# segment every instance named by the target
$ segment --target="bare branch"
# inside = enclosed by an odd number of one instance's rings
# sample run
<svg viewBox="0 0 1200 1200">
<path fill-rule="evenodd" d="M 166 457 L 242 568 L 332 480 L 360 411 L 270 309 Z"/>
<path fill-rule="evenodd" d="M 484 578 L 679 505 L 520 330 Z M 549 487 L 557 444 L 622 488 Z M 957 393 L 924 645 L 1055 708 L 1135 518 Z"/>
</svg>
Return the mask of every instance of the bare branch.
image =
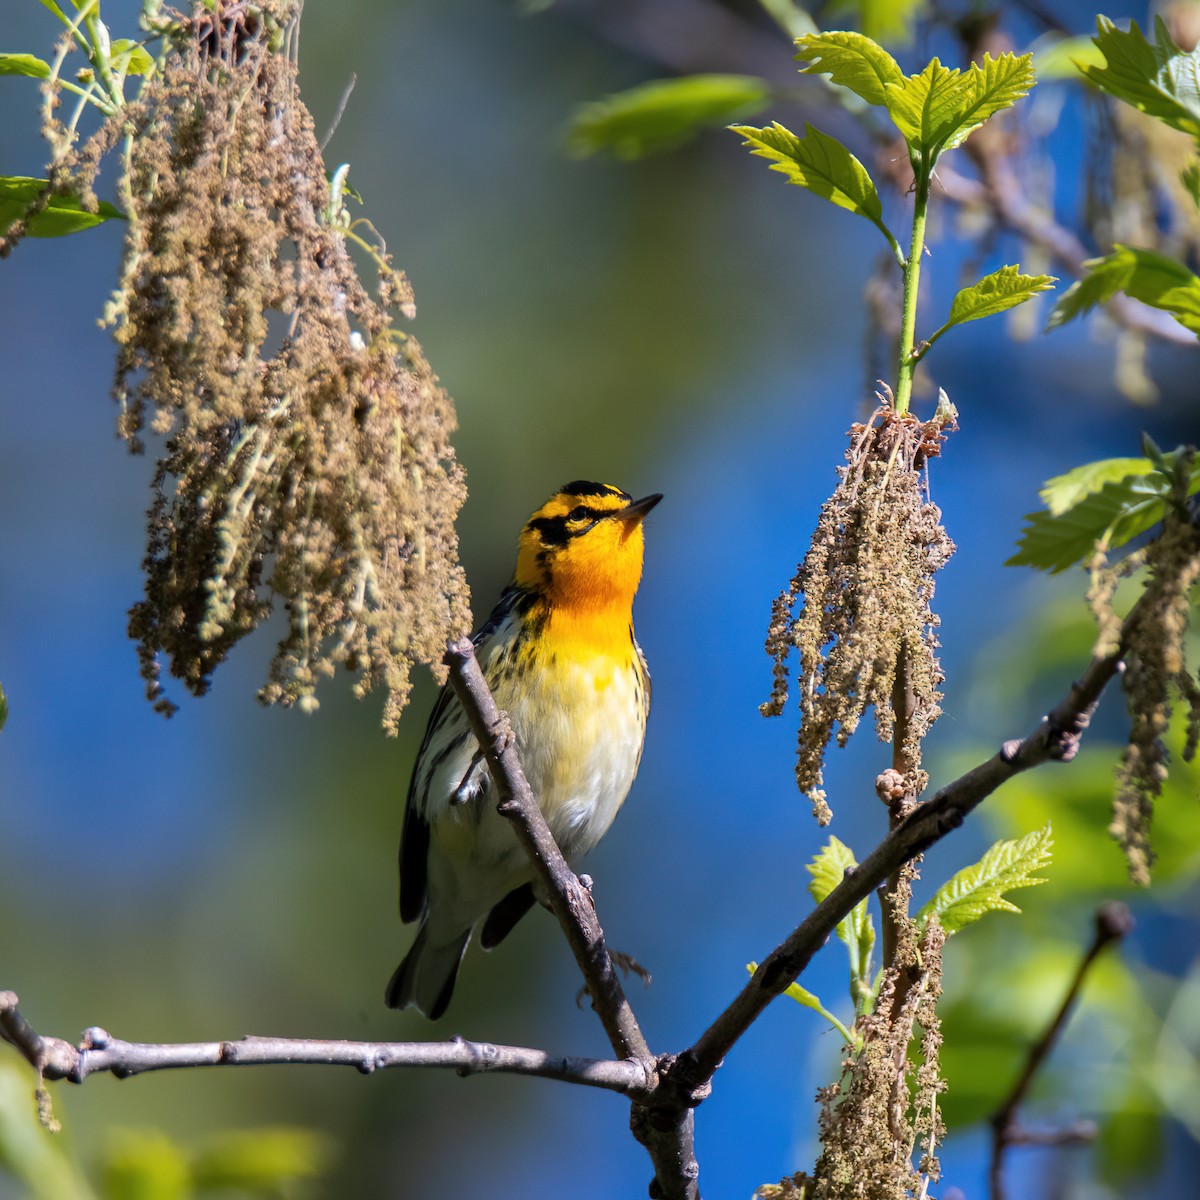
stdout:
<svg viewBox="0 0 1200 1200">
<path fill-rule="evenodd" d="M 598 1014 L 616 1054 L 640 1061 L 649 1072 L 658 1069 L 626 997 L 607 950 L 591 894 L 563 858 L 523 772 L 507 717 L 499 711 L 477 662 L 472 642 L 465 638 L 449 644 L 446 657 L 452 684 L 488 763 L 500 795 L 497 810 L 511 821 L 515 834 L 528 853 L 542 887 L 577 960 Z M 699 1200 L 698 1169 L 694 1151 L 692 1103 L 670 1109 L 634 1107 L 630 1123 L 635 1136 L 647 1149 L 656 1170 L 649 1193 L 664 1200 Z"/>
<path fill-rule="evenodd" d="M 423 1043 L 368 1042 L 247 1036 L 233 1041 L 164 1044 L 128 1042 L 112 1037 L 96 1026 L 86 1031 L 78 1047 L 62 1039 L 39 1036 L 20 1013 L 16 994 L 0 991 L 0 1031 L 47 1080 L 65 1079 L 78 1084 L 93 1074 L 110 1073 L 121 1079 L 151 1071 L 208 1066 L 242 1066 L 275 1064 L 350 1065 L 365 1074 L 396 1067 L 450 1068 L 460 1075 L 499 1073 L 530 1075 L 614 1091 L 636 1099 L 648 1094 L 654 1083 L 654 1071 L 638 1060 L 599 1060 L 547 1053 L 536 1049 L 454 1039 L 450 1041 Z"/>
<path fill-rule="evenodd" d="M 510 821 L 517 837 L 529 855 L 541 885 L 573 951 L 593 999 L 593 1004 L 616 1054 L 650 1061 L 652 1057 L 609 956 L 591 895 L 562 856 L 521 767 L 508 718 L 498 708 L 479 667 L 471 640 L 464 638 L 449 644 L 445 660 L 450 669 L 450 682 L 456 692 L 490 768 L 500 794 L 497 810 Z"/>
<path fill-rule="evenodd" d="M 1069 1015 L 1089 970 L 1102 950 L 1112 942 L 1120 940 L 1132 931 L 1134 922 L 1128 906 L 1118 902 L 1108 902 L 1097 909 L 1093 940 L 1084 953 L 1058 1010 L 1039 1039 L 1030 1049 L 1024 1066 L 1007 1097 L 990 1119 L 992 1130 L 992 1155 L 989 1174 L 991 1200 L 1004 1200 L 1003 1159 L 1008 1147 L 1019 1144 L 1060 1145 L 1090 1141 L 1095 1135 L 1095 1127 L 1089 1122 L 1079 1122 L 1062 1130 L 1039 1132 L 1020 1128 L 1017 1123 L 1016 1114 L 1034 1079 L 1045 1063 Z"/>
</svg>

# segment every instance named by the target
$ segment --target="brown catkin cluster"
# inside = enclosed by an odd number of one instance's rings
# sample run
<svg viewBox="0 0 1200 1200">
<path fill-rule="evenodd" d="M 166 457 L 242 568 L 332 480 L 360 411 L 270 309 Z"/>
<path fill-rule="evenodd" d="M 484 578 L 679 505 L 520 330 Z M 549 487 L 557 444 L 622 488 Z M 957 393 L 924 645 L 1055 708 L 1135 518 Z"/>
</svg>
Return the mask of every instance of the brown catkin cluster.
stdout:
<svg viewBox="0 0 1200 1200">
<path fill-rule="evenodd" d="M 154 480 L 143 598 L 131 609 L 130 622 L 150 696 L 164 712 L 173 710 L 160 681 L 161 661 L 197 695 L 232 647 L 281 601 L 286 623 L 259 699 L 314 708 L 317 682 L 341 664 L 357 674 L 356 692 L 385 689 L 384 727 L 392 733 L 409 691 L 411 665 L 423 661 L 440 673 L 445 640 L 470 627 L 468 594 L 458 558 L 454 521 L 466 492 L 449 438 L 456 425 L 454 409 L 416 343 L 392 326 L 392 309 L 412 316 L 412 294 L 380 244 L 364 241 L 331 193 L 311 117 L 298 95 L 295 64 L 287 53 L 300 6 L 293 0 L 255 6 L 224 2 L 172 27 L 173 49 L 139 95 L 109 122 L 127 134 L 121 190 L 129 220 L 120 283 L 106 314 L 118 345 L 114 392 L 121 405 L 120 433 L 138 450 L 146 426 L 166 441 Z M 380 271 L 376 296 L 364 289 L 349 253 L 348 239 L 363 243 Z"/>
<path fill-rule="evenodd" d="M 920 793 L 928 779 L 920 769 L 920 743 L 939 714 L 941 671 L 936 655 L 938 618 L 931 608 L 935 575 L 955 550 L 940 522 L 940 510 L 928 500 L 921 472 L 927 460 L 938 453 L 948 425 L 940 418 L 924 423 L 882 406 L 866 425 L 853 425 L 838 487 L 823 507 L 809 549 L 788 588 L 774 603 L 765 648 L 774 661 L 774 684 L 770 700 L 761 707 L 765 716 L 781 713 L 788 695 L 788 659 L 794 647 L 799 653 L 796 683 L 801 711 L 796 777 L 822 825 L 832 817 L 822 785 L 822 762 L 831 738 L 844 746 L 868 706 L 874 705 L 879 739 L 892 740 L 898 715 L 903 721 L 901 757 L 908 766 L 904 786 L 911 796 Z M 893 703 L 898 684 L 904 694 L 900 707 Z"/>
<path fill-rule="evenodd" d="M 936 1148 L 944 1133 L 937 1098 L 946 1088 L 938 1070 L 942 1037 L 935 1005 L 941 994 L 942 950 L 946 936 L 934 917 L 919 935 L 916 923 L 904 915 L 895 960 L 885 974 L 874 1009 L 855 1024 L 862 1044 L 847 1048 L 841 1081 L 817 1092 L 822 1106 L 819 1129 L 822 1151 L 810 1178 L 805 1200 L 902 1200 L 927 1194 L 928 1184 L 940 1176 Z M 906 911 L 911 889 L 911 875 L 905 875 L 893 896 Z M 920 1028 L 920 1065 L 910 1063 L 910 1045 L 916 1029 Z M 922 1157 L 915 1168 L 912 1159 L 919 1149 Z"/>
<path fill-rule="evenodd" d="M 1200 687 L 1190 673 L 1185 654 L 1189 615 L 1189 594 L 1200 575 L 1200 533 L 1187 510 L 1171 508 L 1164 520 L 1162 534 L 1137 554 L 1149 570 L 1139 617 L 1127 630 L 1122 681 L 1131 720 L 1129 740 L 1117 768 L 1110 832 L 1124 848 L 1132 881 L 1148 886 L 1154 855 L 1149 841 L 1154 804 L 1167 777 L 1167 752 L 1162 740 L 1169 726 L 1175 697 L 1182 697 L 1188 707 L 1184 758 L 1193 758 L 1200 735 Z"/>
</svg>

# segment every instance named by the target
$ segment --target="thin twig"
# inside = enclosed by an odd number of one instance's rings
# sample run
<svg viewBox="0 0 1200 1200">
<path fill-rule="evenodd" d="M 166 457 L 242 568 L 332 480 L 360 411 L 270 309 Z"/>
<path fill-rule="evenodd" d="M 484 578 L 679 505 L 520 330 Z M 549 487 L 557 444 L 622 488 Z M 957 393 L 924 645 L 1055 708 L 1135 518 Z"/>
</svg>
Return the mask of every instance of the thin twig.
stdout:
<svg viewBox="0 0 1200 1200">
<path fill-rule="evenodd" d="M 1038 1040 L 1030 1049 L 1023 1067 L 1007 1097 L 990 1119 L 992 1130 L 992 1153 L 989 1174 L 991 1200 L 1004 1200 L 1003 1161 L 1006 1150 L 1016 1144 L 1060 1145 L 1092 1140 L 1096 1128 L 1089 1123 L 1078 1123 L 1063 1130 L 1041 1133 L 1021 1128 L 1017 1122 L 1017 1110 L 1027 1094 L 1034 1079 L 1045 1063 L 1073 1007 L 1088 972 L 1103 948 L 1132 932 L 1134 922 L 1128 906 L 1118 902 L 1108 902 L 1096 910 L 1094 938 L 1080 960 L 1073 978 L 1056 1013 Z"/>
<path fill-rule="evenodd" d="M 548 1053 L 537 1049 L 455 1039 L 450 1041 L 422 1043 L 368 1042 L 247 1036 L 240 1039 L 214 1042 L 165 1044 L 128 1042 L 112 1037 L 96 1026 L 87 1030 L 78 1046 L 62 1039 L 38 1035 L 19 1012 L 17 996 L 11 991 L 0 992 L 0 1031 L 47 1080 L 65 1079 L 79 1084 L 92 1075 L 109 1072 L 120 1079 L 156 1070 L 211 1066 L 236 1066 L 278 1064 L 346 1065 L 365 1073 L 397 1067 L 450 1068 L 462 1076 L 483 1073 L 504 1073 L 537 1076 L 613 1091 L 636 1098 L 646 1095 L 653 1084 L 653 1072 L 636 1060 L 600 1060 Z"/>
</svg>

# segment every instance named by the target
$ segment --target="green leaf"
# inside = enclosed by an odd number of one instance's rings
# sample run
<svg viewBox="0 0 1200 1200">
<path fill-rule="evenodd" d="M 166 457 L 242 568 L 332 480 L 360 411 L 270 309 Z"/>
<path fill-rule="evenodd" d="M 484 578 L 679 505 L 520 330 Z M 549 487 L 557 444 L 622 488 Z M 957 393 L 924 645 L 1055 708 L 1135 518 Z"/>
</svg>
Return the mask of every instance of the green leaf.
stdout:
<svg viewBox="0 0 1200 1200">
<path fill-rule="evenodd" d="M 7 699 L 2 686 L 0 686 L 0 730 L 2 730 L 7 721 L 9 709 Z"/>
<path fill-rule="evenodd" d="M 809 63 L 800 72 L 811 74 L 828 74 L 834 84 L 846 87 L 871 105 L 886 106 L 887 96 L 885 85 L 889 82 L 900 83 L 904 78 L 900 67 L 888 52 L 863 34 L 851 31 L 831 31 L 797 38 L 795 43 L 799 51 L 795 59 Z"/>
<path fill-rule="evenodd" d="M 1154 469 L 1154 464 L 1146 457 L 1127 457 L 1100 460 L 1080 466 L 1047 481 L 1038 492 L 1052 516 L 1060 515 L 1103 487 L 1106 483 L 1122 481 L 1132 476 L 1149 475 Z"/>
<path fill-rule="evenodd" d="M 153 58 L 141 44 L 128 39 L 119 39 L 111 43 L 111 56 L 114 67 L 128 76 L 134 76 L 148 74 L 154 69 L 155 63 Z"/>
<path fill-rule="evenodd" d="M 1093 39 L 1107 62 L 1103 67 L 1081 64 L 1080 69 L 1089 81 L 1106 92 L 1170 126 L 1195 137 L 1200 137 L 1200 47 L 1186 53 L 1175 46 L 1161 17 L 1156 18 L 1156 42 L 1151 46 L 1134 20 L 1128 32 L 1121 31 L 1106 16 L 1097 16 L 1097 36 Z"/>
<path fill-rule="evenodd" d="M 1044 827 L 1018 840 L 1002 840 L 995 843 L 977 863 L 960 871 L 941 887 L 919 913 L 917 919 L 923 925 L 931 915 L 937 915 L 946 934 L 953 934 L 992 911 L 1020 912 L 1019 908 L 1004 896 L 1006 892 L 1047 882 L 1034 874 L 1049 863 L 1053 841 L 1051 825 L 1047 823 Z"/>
<path fill-rule="evenodd" d="M 818 905 L 842 882 L 846 871 L 857 866 L 853 851 L 835 836 L 831 836 L 828 842 L 806 867 L 811 877 L 808 890 Z M 857 904 L 837 925 L 836 934 L 851 950 L 851 976 L 861 980 L 869 971 L 870 956 L 875 942 L 875 932 L 866 898 Z"/>
<path fill-rule="evenodd" d="M 836 205 L 866 218 L 877 226 L 895 251 L 896 240 L 883 221 L 881 199 L 865 167 L 838 141 L 807 124 L 805 137 L 799 138 L 776 121 L 771 127 L 758 128 L 741 125 L 731 125 L 732 131 L 743 136 L 752 153 L 772 161 L 771 169 L 784 174 L 788 181 L 809 190 Z"/>
<path fill-rule="evenodd" d="M 702 127 L 718 126 L 754 115 L 766 107 L 772 93 L 766 81 L 749 75 L 689 75 L 678 79 L 654 81 L 579 107 L 572 119 L 567 136 L 568 151 L 581 158 L 606 150 L 625 161 L 679 146 L 694 136 Z"/>
<path fill-rule="evenodd" d="M 1025 565 L 1057 573 L 1089 557 L 1101 538 L 1112 548 L 1119 547 L 1162 520 L 1172 485 L 1171 473 L 1183 452 L 1175 451 L 1165 457 L 1172 470 L 1125 475 L 1117 465 L 1106 469 L 1104 463 L 1090 465 L 1099 468 L 1096 489 L 1085 491 L 1077 502 L 1066 508 L 1056 485 L 1076 474 L 1084 475 L 1088 467 L 1050 481 L 1042 493 L 1053 487 L 1057 509 L 1029 514 L 1018 544 L 1018 551 L 1005 565 Z M 1192 467 L 1186 491 L 1189 496 L 1200 492 L 1200 463 Z M 1126 460 L 1105 460 L 1115 464 Z"/>
<path fill-rule="evenodd" d="M 959 291 L 954 298 L 946 321 L 930 341 L 951 327 L 999 313 L 1017 306 L 1041 292 L 1051 290 L 1056 279 L 1046 275 L 1022 275 L 1016 265 L 1008 265 L 984 277 L 969 287 Z"/>
<path fill-rule="evenodd" d="M 58 237 L 88 229 L 111 219 L 125 219 L 123 213 L 112 204 L 101 201 L 96 214 L 84 210 L 77 196 L 55 195 L 46 207 L 29 221 L 28 234 L 33 237 Z M 49 185 L 48 181 L 25 177 L 0 177 L 0 235 L 22 218 Z"/>
<path fill-rule="evenodd" d="M 48 63 L 30 54 L 17 53 L 13 54 L 0 54 L 0 75 L 18 75 L 44 79 L 50 76 L 50 68 Z"/>
<path fill-rule="evenodd" d="M 853 1045 L 855 1041 L 854 1035 L 839 1019 L 826 1008 L 818 997 L 794 981 L 782 994 L 792 998 L 803 1006 L 817 1012 L 832 1024 L 849 1044 Z M 757 962 L 752 962 L 747 965 L 747 970 L 752 976 L 758 968 Z"/>
<path fill-rule="evenodd" d="M 1157 252 L 1115 244 L 1112 254 L 1085 262 L 1086 275 L 1074 284 L 1062 295 L 1051 314 L 1046 328 L 1053 329 L 1122 292 L 1149 305 L 1169 312 L 1187 329 L 1200 335 L 1200 279 L 1180 263 Z"/>
<path fill-rule="evenodd" d="M 908 144 L 912 154 L 930 167 L 944 151 L 956 147 L 976 128 L 989 118 L 1026 95 L 1035 82 L 1031 56 L 1005 53 L 994 59 L 985 54 L 983 64 L 972 64 L 966 73 L 943 67 L 935 57 L 921 73 L 885 85 L 889 113 Z"/>
</svg>

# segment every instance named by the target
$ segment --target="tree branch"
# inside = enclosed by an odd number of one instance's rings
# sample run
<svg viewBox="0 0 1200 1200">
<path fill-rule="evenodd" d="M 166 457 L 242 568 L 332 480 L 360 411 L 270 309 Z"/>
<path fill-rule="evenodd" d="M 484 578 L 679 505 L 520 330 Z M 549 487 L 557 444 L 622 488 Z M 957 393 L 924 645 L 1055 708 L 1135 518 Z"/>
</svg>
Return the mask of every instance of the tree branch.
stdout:
<svg viewBox="0 0 1200 1200">
<path fill-rule="evenodd" d="M 450 679 L 486 759 L 500 794 L 497 810 L 511 821 L 515 834 L 528 853 L 540 882 L 580 967 L 597 1012 L 616 1054 L 623 1059 L 637 1059 L 650 1073 L 658 1069 L 626 997 L 607 950 L 591 894 L 563 858 L 522 770 L 508 718 L 498 709 L 477 662 L 472 641 L 464 638 L 449 644 L 445 660 L 450 668 Z M 649 1195 L 667 1200 L 699 1200 L 691 1105 L 646 1109 L 635 1103 L 630 1125 L 635 1136 L 647 1149 L 656 1170 Z"/>
<path fill-rule="evenodd" d="M 498 811 L 511 822 L 514 832 L 531 859 L 540 884 L 568 940 L 593 1000 L 593 1004 L 617 1056 L 649 1061 L 653 1058 L 627 999 L 607 951 L 591 895 L 562 856 L 521 767 L 508 717 L 498 709 L 476 659 L 472 642 L 464 637 L 449 644 L 445 660 L 450 669 L 450 680 L 487 761 L 499 792 Z"/>
<path fill-rule="evenodd" d="M 277 1064 L 347 1065 L 365 1074 L 396 1067 L 451 1068 L 462 1076 L 485 1073 L 504 1073 L 537 1076 L 613 1091 L 635 1098 L 646 1096 L 655 1082 L 653 1070 L 637 1060 L 599 1060 L 548 1053 L 542 1050 L 463 1040 L 423 1043 L 368 1042 L 247 1036 L 233 1041 L 164 1044 L 133 1043 L 114 1038 L 98 1027 L 88 1028 L 78 1046 L 62 1039 L 38 1035 L 19 1012 L 17 996 L 9 990 L 0 992 L 0 1032 L 46 1080 L 66 1079 L 77 1084 L 94 1074 L 109 1072 L 120 1079 L 156 1070 L 209 1066 L 239 1066 Z"/>
<path fill-rule="evenodd" d="M 1127 906 L 1118 902 L 1108 902 L 1096 911 L 1094 937 L 1083 955 L 1059 1008 L 1040 1038 L 1030 1049 L 1024 1066 L 1007 1097 L 990 1119 L 992 1130 L 992 1155 L 989 1174 L 991 1200 L 1004 1200 L 1003 1156 L 1010 1146 L 1020 1144 L 1059 1145 L 1090 1141 L 1095 1135 L 1095 1127 L 1089 1122 L 1079 1122 L 1063 1130 L 1040 1132 L 1023 1129 L 1017 1125 L 1016 1114 L 1034 1079 L 1043 1066 L 1067 1019 L 1089 970 L 1102 950 L 1112 942 L 1127 936 L 1133 929 L 1133 918 Z"/>
<path fill-rule="evenodd" d="M 961 825 L 967 815 L 1009 778 L 1047 761 L 1071 761 L 1103 690 L 1118 671 L 1130 634 L 1145 610 L 1145 599 L 1139 601 L 1124 620 L 1116 652 L 1093 659 L 1081 679 L 1073 684 L 1064 700 L 1024 739 L 1005 742 L 995 756 L 948 784 L 902 820 L 856 869 L 847 872 L 842 881 L 785 940 L 762 961 L 748 984 L 690 1048 L 675 1059 L 650 1103 L 668 1108 L 694 1106 L 704 1095 L 725 1056 L 769 1004 L 800 975 L 843 918 L 903 864 Z"/>
</svg>

